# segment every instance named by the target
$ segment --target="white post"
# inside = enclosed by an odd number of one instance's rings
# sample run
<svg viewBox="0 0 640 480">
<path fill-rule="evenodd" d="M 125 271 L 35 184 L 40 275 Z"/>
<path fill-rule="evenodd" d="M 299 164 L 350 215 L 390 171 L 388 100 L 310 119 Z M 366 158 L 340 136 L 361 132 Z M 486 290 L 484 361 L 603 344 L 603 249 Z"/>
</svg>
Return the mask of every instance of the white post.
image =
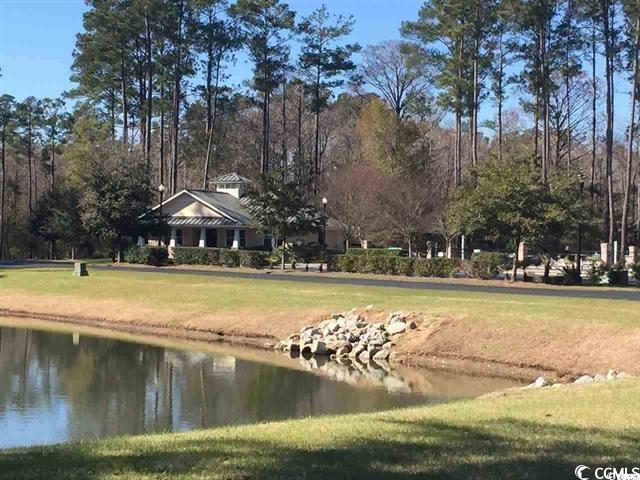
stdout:
<svg viewBox="0 0 640 480">
<path fill-rule="evenodd" d="M 176 245 L 176 229 L 172 227 L 171 230 L 170 237 L 170 241 L 169 246 L 171 247 L 175 247 Z"/>
<path fill-rule="evenodd" d="M 206 231 L 208 231 L 204 228 L 201 228 L 200 231 L 199 247 L 206 247 Z"/>
<path fill-rule="evenodd" d="M 233 240 L 232 249 L 237 249 L 239 248 L 240 238 L 240 229 L 236 228 L 234 230 L 234 236 Z"/>
<path fill-rule="evenodd" d="M 137 243 L 138 246 L 143 246 L 144 244 L 144 238 L 142 236 L 138 236 Z"/>
<path fill-rule="evenodd" d="M 616 264 L 618 263 L 618 240 L 614 241 L 613 252 L 613 263 Z"/>
<path fill-rule="evenodd" d="M 465 235 L 461 235 L 461 259 L 464 260 L 465 260 L 465 247 L 466 239 Z"/>
</svg>

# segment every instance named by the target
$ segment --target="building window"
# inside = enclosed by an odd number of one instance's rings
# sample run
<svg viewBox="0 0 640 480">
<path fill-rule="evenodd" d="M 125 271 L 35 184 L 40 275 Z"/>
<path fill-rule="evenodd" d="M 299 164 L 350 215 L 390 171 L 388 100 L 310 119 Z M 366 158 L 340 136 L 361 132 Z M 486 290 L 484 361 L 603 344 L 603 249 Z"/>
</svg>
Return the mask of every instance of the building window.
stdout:
<svg viewBox="0 0 640 480">
<path fill-rule="evenodd" d="M 213 229 L 207 229 L 206 232 L 206 246 L 209 247 L 216 247 L 217 245 L 217 230 Z"/>
<path fill-rule="evenodd" d="M 243 229 L 242 228 L 239 232 L 239 248 L 245 248 L 246 246 L 246 231 Z"/>
<path fill-rule="evenodd" d="M 181 246 L 183 245 L 183 230 L 181 229 L 177 229 L 175 230 L 176 238 L 176 245 Z"/>
<path fill-rule="evenodd" d="M 226 243 L 225 243 L 227 248 L 231 248 L 233 246 L 234 236 L 234 230 L 232 229 L 227 229 L 226 232 Z"/>
</svg>

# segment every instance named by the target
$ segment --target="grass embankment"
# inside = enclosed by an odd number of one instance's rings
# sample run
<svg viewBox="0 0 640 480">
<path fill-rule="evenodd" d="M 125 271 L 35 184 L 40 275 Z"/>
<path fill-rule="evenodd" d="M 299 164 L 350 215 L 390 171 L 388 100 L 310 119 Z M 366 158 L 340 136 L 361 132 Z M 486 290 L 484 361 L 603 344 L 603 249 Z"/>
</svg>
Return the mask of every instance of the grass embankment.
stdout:
<svg viewBox="0 0 640 480">
<path fill-rule="evenodd" d="M 573 478 L 574 468 L 578 465 L 636 466 L 640 458 L 640 380 L 620 380 L 607 383 L 523 391 L 499 397 L 490 397 L 432 407 L 422 407 L 371 414 L 319 418 L 173 434 L 118 438 L 49 447 L 0 451 L 0 479 L 99 479 L 116 478 L 139 479 L 163 478 L 182 479 L 317 479 L 340 478 L 362 479 L 473 478 Z"/>
<path fill-rule="evenodd" d="M 437 358 L 452 362 L 478 361 L 570 375 L 603 371 L 609 368 L 640 374 L 640 310 L 638 302 L 622 300 L 563 298 L 512 294 L 340 285 L 216 277 L 193 274 L 173 275 L 158 273 L 92 269 L 90 277 L 74 278 L 68 270 L 53 269 L 6 269 L 0 273 L 0 310 L 7 314 L 23 313 L 48 317 L 52 315 L 79 322 L 93 321 L 102 325 L 132 328 L 160 328 L 191 335 L 215 333 L 231 339 L 241 337 L 260 344 L 282 338 L 306 324 L 316 322 L 329 313 L 373 304 L 380 311 L 402 310 L 419 312 L 426 318 L 418 330 L 400 340 L 397 348 L 400 358 L 410 363 L 428 363 Z"/>
</svg>

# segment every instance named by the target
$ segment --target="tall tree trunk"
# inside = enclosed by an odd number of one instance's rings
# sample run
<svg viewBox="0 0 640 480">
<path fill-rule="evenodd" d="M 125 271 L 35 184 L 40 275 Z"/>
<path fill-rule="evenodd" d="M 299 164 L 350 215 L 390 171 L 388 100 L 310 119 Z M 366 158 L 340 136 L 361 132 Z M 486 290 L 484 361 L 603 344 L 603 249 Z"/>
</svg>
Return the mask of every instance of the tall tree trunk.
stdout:
<svg viewBox="0 0 640 480">
<path fill-rule="evenodd" d="M 503 153 L 503 100 L 504 78 L 504 48 L 503 33 L 501 30 L 499 38 L 499 53 L 500 57 L 499 64 L 498 80 L 497 111 L 498 135 L 498 156 L 500 161 L 502 161 Z"/>
<path fill-rule="evenodd" d="M 164 181 L 165 149 L 165 121 L 164 100 L 165 92 L 164 83 L 162 81 L 160 91 L 160 116 L 159 149 L 159 170 L 160 184 L 164 185 Z"/>
<path fill-rule="evenodd" d="M 28 162 L 29 188 L 29 216 L 31 217 L 33 209 L 33 186 L 34 182 L 32 154 L 32 115 L 29 111 L 28 126 L 28 130 L 27 134 L 28 138 L 27 152 Z"/>
<path fill-rule="evenodd" d="M 455 137 L 454 160 L 454 185 L 457 186 L 461 183 L 462 157 L 462 126 L 461 124 L 463 95 L 460 89 L 462 87 L 458 87 L 457 92 L 457 104 L 455 110 Z M 461 84 L 463 77 L 464 40 L 462 36 L 458 43 L 458 57 L 457 76 L 459 84 Z"/>
<path fill-rule="evenodd" d="M 287 137 L 287 117 L 286 106 L 287 84 L 286 75 L 283 82 L 282 101 L 282 141 L 281 145 L 282 153 L 282 179 L 285 183 L 287 176 L 288 164 Z"/>
<path fill-rule="evenodd" d="M 478 110 L 479 88 L 478 78 L 479 46 L 477 35 L 474 41 L 473 75 L 472 107 L 471 118 L 471 147 L 472 153 L 471 160 L 474 167 L 478 162 L 478 142 L 477 138 L 478 134 Z"/>
<path fill-rule="evenodd" d="M 314 137 L 314 194 L 318 195 L 320 169 L 319 160 L 319 150 L 320 112 L 320 87 L 321 75 L 320 66 L 318 65 L 316 69 L 316 75 L 314 89 L 315 114 Z"/>
<path fill-rule="evenodd" d="M 125 47 L 121 46 L 121 54 L 120 75 L 121 101 L 123 120 L 122 143 L 126 147 L 128 143 L 128 109 L 127 86 L 127 80 L 125 67 L 124 52 L 124 48 Z"/>
<path fill-rule="evenodd" d="M 0 185 L 0 258 L 4 258 L 4 251 L 5 243 L 4 245 L 5 231 L 5 198 L 6 176 L 6 128 L 3 127 L 1 141 L 2 151 L 2 155 L 0 159 L 0 172 L 1 176 Z"/>
<path fill-rule="evenodd" d="M 597 87 L 596 64 L 596 51 L 597 47 L 596 42 L 596 23 L 594 19 L 592 24 L 591 45 L 592 50 L 591 67 L 592 79 L 591 77 L 592 89 L 592 106 L 591 141 L 591 159 L 590 182 L 590 192 L 591 204 L 594 205 L 595 187 L 596 163 L 597 135 L 596 131 L 597 123 Z"/>
<path fill-rule="evenodd" d="M 269 109 L 270 95 L 268 81 L 270 76 L 268 70 L 268 59 L 266 50 L 263 57 L 263 71 L 262 71 L 264 83 L 262 114 L 262 138 L 261 171 L 262 174 L 266 174 L 269 170 L 270 137 L 269 132 Z"/>
<path fill-rule="evenodd" d="M 613 60 L 614 54 L 612 42 L 612 35 L 610 21 L 611 9 L 609 0 L 603 0 L 602 3 L 603 28 L 605 53 L 606 75 L 606 136 L 605 140 L 606 152 L 605 162 L 606 190 L 607 206 L 605 220 L 607 224 L 608 232 L 608 242 L 611 247 L 613 245 L 615 224 L 614 219 L 613 184 L 613 167 L 612 163 L 613 153 L 613 127 L 614 123 L 613 114 L 614 89 L 613 80 L 614 69 Z"/>
<path fill-rule="evenodd" d="M 632 86 L 631 95 L 630 118 L 627 145 L 627 153 L 624 182 L 624 197 L 621 222 L 620 245 L 620 257 L 624 263 L 626 248 L 626 243 L 628 219 L 628 212 L 631 192 L 632 180 L 633 142 L 635 135 L 635 117 L 636 95 L 638 84 L 638 51 L 640 47 L 640 19 L 636 19 L 636 26 L 632 68 Z"/>
<path fill-rule="evenodd" d="M 55 141 L 56 131 L 55 126 L 53 126 L 50 140 L 51 152 L 51 191 L 55 191 L 55 169 L 56 171 L 55 162 L 55 146 L 56 148 Z"/>
<path fill-rule="evenodd" d="M 151 160 L 152 130 L 153 108 L 153 69 L 152 46 L 152 35 L 149 20 L 149 13 L 145 11 L 146 48 L 147 72 L 147 93 L 146 118 L 145 157 L 147 168 L 150 168 Z"/>
<path fill-rule="evenodd" d="M 173 97 L 172 147 L 171 180 L 171 192 L 173 196 L 177 191 L 178 169 L 178 155 L 179 139 L 180 117 L 181 90 L 182 72 L 182 57 L 183 51 L 182 44 L 184 12 L 184 0 L 180 0 L 179 5 L 177 38 L 175 48 L 177 53 L 176 60 L 174 80 Z"/>
<path fill-rule="evenodd" d="M 222 53 L 220 53 L 217 60 L 216 65 L 215 84 L 212 103 L 212 111 L 210 117 L 207 121 L 208 135 L 207 148 L 203 179 L 203 189 L 208 189 L 208 182 L 211 160 L 212 152 L 214 148 L 213 141 L 213 137 L 215 129 L 217 116 L 218 96 L 219 85 L 222 57 Z"/>
</svg>

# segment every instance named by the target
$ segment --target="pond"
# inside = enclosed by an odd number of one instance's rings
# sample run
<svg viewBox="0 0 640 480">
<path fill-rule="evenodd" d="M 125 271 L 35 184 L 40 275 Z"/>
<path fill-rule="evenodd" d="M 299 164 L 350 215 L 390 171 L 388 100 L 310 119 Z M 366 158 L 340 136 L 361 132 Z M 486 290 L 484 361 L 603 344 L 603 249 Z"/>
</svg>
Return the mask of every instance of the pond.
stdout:
<svg viewBox="0 0 640 480">
<path fill-rule="evenodd" d="M 151 337 L 139 337 L 34 320 L 0 318 L 0 448 L 48 444 L 113 435 L 176 431 L 317 415 L 372 411 L 472 397 L 515 385 L 511 380 L 467 376 L 424 370 L 388 370 L 359 365 L 348 365 L 302 358 L 288 358 L 280 354 L 218 344 L 183 342 Z"/>
</svg>

